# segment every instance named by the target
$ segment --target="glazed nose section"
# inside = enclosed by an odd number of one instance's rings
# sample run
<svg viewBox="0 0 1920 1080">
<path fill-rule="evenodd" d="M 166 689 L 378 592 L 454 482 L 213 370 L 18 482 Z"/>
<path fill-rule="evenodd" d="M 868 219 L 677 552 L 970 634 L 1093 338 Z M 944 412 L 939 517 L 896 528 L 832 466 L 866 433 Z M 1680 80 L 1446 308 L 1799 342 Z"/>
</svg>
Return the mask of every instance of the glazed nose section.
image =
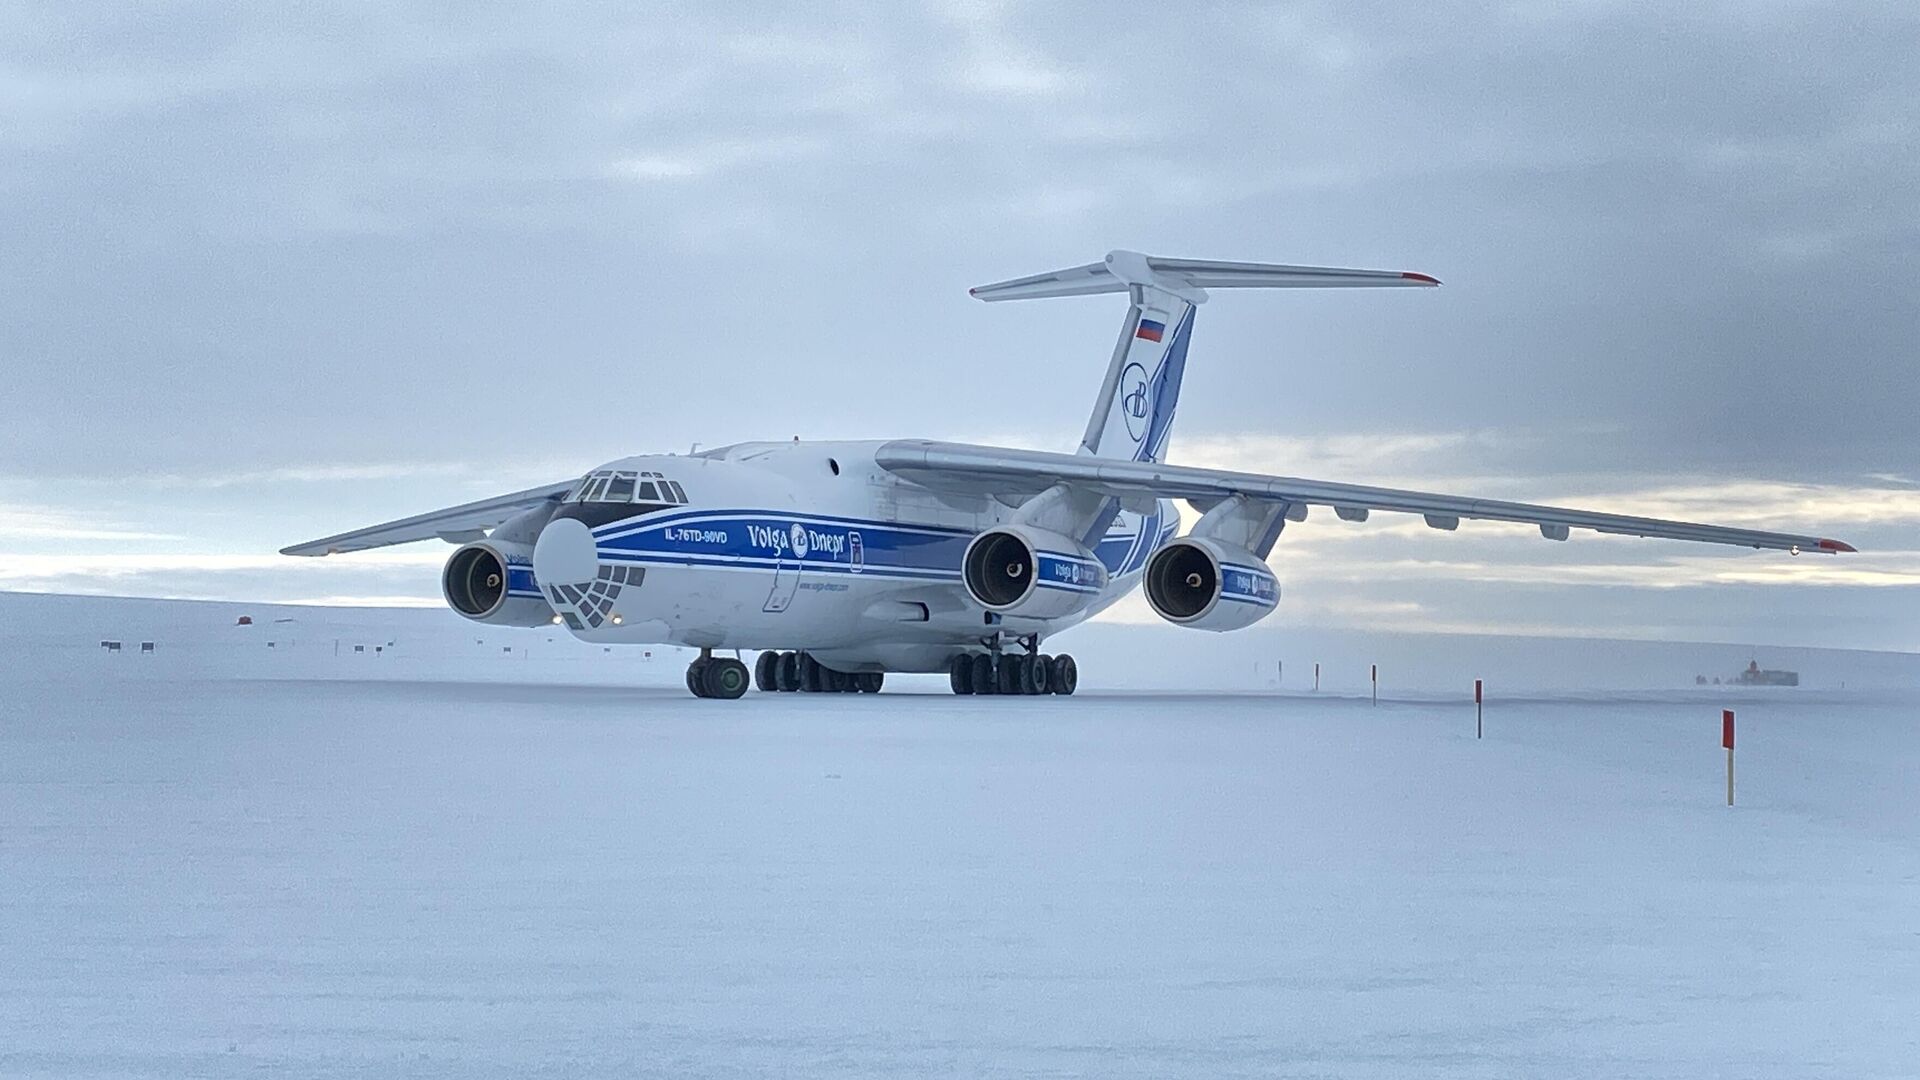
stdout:
<svg viewBox="0 0 1920 1080">
<path fill-rule="evenodd" d="M 596 542 L 590 528 L 578 519 L 560 518 L 551 521 L 544 527 L 537 540 L 533 554 L 535 578 L 543 585 L 584 584 L 595 580 L 598 567 Z"/>
</svg>

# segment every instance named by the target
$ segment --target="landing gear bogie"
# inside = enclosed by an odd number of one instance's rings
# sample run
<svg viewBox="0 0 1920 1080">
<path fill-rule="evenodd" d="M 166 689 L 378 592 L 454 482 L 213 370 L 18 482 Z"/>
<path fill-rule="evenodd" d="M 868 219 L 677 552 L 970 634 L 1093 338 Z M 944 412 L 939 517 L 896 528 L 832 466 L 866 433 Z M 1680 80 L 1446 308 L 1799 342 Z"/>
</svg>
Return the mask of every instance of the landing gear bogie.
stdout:
<svg viewBox="0 0 1920 1080">
<path fill-rule="evenodd" d="M 855 693 L 879 693 L 884 685 L 884 672 L 844 672 L 828 667 L 803 651 L 768 651 L 760 654 L 752 670 L 749 685 L 766 692 Z M 709 687 L 710 672 L 719 659 L 704 655 L 689 667 L 687 681 L 689 690 L 702 697 L 714 696 Z M 726 681 L 729 688 L 732 684 L 730 675 Z M 721 696 L 740 696 L 729 693 Z"/>
<path fill-rule="evenodd" d="M 1023 653 L 974 653 L 958 655 L 949 663 L 950 688 L 955 695 L 1072 695 L 1077 688 L 1077 665 L 1070 655 L 1052 656 L 1030 652 Z"/>
</svg>

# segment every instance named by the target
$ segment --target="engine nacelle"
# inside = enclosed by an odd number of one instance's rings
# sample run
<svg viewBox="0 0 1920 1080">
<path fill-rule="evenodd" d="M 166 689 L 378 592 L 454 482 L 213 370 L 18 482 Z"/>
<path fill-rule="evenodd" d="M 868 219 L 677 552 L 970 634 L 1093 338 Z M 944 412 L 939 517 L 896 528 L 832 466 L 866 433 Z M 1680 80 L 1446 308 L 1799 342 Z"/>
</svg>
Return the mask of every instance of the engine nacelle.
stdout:
<svg viewBox="0 0 1920 1080">
<path fill-rule="evenodd" d="M 442 574 L 443 595 L 451 608 L 466 618 L 487 624 L 530 627 L 551 623 L 556 615 L 536 585 L 529 545 L 486 540 L 467 544 L 454 551 Z"/>
<path fill-rule="evenodd" d="M 1177 625 L 1219 632 L 1243 628 L 1269 615 L 1277 606 L 1281 592 L 1276 577 L 1252 551 L 1205 538 L 1184 536 L 1168 543 L 1148 558 L 1142 584 L 1151 607 L 1163 618 Z"/>
<path fill-rule="evenodd" d="M 998 614 L 1040 618 L 1055 618 L 1075 613 L 1090 605 L 1107 583 L 1108 573 L 1092 551 L 1067 536 L 1022 525 L 1007 525 L 984 530 L 969 543 L 963 558 L 963 581 L 973 601 Z"/>
</svg>

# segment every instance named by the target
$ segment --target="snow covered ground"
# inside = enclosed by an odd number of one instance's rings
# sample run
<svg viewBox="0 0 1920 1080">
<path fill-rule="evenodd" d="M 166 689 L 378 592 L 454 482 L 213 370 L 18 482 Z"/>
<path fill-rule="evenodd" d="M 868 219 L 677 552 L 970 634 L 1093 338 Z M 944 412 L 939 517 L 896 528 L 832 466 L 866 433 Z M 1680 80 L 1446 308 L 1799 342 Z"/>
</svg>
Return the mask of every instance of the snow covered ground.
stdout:
<svg viewBox="0 0 1920 1080">
<path fill-rule="evenodd" d="M 1324 694 L 1093 692 L 1071 699 L 953 699 L 928 679 L 882 695 L 695 701 L 676 688 L 681 658 L 606 662 L 595 649 L 522 636 L 516 676 L 502 643 L 431 612 L 310 613 L 240 631 L 220 606 L 0 597 L 0 1075 L 19 1076 L 1053 1075 L 1170 1076 L 1913 1077 L 1920 1069 L 1920 703 L 1913 690 L 1545 692 L 1492 700 L 1480 742 L 1468 701 Z M 1724 807 L 1718 709 L 1740 710 L 1740 806 Z M 94 638 L 158 638 L 154 656 L 103 653 Z"/>
</svg>

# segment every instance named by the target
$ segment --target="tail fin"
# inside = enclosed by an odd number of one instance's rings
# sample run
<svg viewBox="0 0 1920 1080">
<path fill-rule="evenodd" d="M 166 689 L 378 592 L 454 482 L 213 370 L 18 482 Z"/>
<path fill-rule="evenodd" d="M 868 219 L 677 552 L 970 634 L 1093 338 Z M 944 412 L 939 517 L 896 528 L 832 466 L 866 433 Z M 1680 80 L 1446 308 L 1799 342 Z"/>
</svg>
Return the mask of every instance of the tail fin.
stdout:
<svg viewBox="0 0 1920 1080">
<path fill-rule="evenodd" d="M 1208 288 L 1293 288 L 1439 285 L 1436 279 L 1417 273 L 1174 259 L 1115 250 L 1101 262 L 978 287 L 970 293 L 981 300 L 993 301 L 1127 292 L 1131 303 L 1080 448 L 1082 454 L 1138 461 L 1160 461 L 1165 451 L 1183 376 L 1196 308 L 1207 299 Z"/>
</svg>

